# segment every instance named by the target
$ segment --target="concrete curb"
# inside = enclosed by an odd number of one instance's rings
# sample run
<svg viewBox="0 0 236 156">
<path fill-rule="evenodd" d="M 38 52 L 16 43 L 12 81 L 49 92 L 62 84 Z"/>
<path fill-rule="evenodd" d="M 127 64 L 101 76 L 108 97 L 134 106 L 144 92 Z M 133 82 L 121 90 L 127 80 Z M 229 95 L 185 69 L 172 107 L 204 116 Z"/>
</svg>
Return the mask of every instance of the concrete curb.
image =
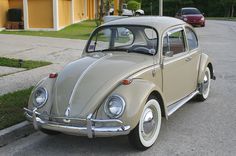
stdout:
<svg viewBox="0 0 236 156">
<path fill-rule="evenodd" d="M 34 128 L 33 128 L 32 124 L 31 124 L 27 121 L 25 121 L 20 123 L 5 129 L 4 129 L 0 131 L 0 147 L 4 146 L 16 140 L 24 137 L 29 135 L 34 132 L 35 132 Z"/>
</svg>

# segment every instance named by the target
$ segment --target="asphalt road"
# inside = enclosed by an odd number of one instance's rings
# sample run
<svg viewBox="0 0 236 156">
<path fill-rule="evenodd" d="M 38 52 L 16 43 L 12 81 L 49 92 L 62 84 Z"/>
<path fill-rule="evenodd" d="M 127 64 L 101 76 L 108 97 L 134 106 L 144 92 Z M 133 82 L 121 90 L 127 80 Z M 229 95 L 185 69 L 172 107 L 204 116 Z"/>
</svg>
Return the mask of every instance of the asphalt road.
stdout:
<svg viewBox="0 0 236 156">
<path fill-rule="evenodd" d="M 235 100 L 236 94 L 236 22 L 208 21 L 205 28 L 196 28 L 200 39 L 201 46 L 205 53 L 209 54 L 213 61 L 217 78 L 217 81 L 213 82 L 209 99 L 202 103 L 191 101 L 171 116 L 167 122 L 164 118 L 160 134 L 157 141 L 152 148 L 144 152 L 137 151 L 129 145 L 127 137 L 105 138 L 99 138 L 92 140 L 80 137 L 61 135 L 51 137 L 38 132 L 26 137 L 0 149 L 0 154 L 5 156 L 10 155 L 22 156 L 23 155 L 58 155 L 56 156 L 65 155 L 137 155 L 182 156 L 232 156 L 236 155 L 236 104 Z"/>
</svg>

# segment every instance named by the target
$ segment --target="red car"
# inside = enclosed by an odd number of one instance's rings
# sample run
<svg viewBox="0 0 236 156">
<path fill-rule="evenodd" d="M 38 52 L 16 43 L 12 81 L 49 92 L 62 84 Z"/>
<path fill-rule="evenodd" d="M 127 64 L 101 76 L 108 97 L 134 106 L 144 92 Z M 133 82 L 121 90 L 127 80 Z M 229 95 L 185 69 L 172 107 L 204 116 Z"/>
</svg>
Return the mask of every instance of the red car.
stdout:
<svg viewBox="0 0 236 156">
<path fill-rule="evenodd" d="M 175 17 L 181 19 L 186 22 L 194 26 L 199 26 L 204 27 L 205 25 L 205 18 L 203 14 L 203 13 L 200 12 L 197 8 L 189 7 L 187 8 L 183 8 L 181 9 L 177 12 Z"/>
</svg>

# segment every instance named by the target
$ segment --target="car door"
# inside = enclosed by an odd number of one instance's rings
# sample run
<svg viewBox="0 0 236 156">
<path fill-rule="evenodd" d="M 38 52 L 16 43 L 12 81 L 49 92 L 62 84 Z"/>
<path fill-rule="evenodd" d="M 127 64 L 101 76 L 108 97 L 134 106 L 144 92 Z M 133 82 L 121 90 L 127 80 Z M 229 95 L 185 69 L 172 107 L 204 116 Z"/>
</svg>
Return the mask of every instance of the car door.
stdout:
<svg viewBox="0 0 236 156">
<path fill-rule="evenodd" d="M 163 93 L 164 93 L 167 104 L 167 106 L 172 104 L 183 98 L 188 95 L 192 92 L 193 81 L 192 78 L 194 76 L 190 76 L 192 68 L 191 65 L 191 58 L 188 52 L 187 44 L 184 29 L 185 28 L 181 26 L 173 29 L 171 29 L 164 34 L 163 41 L 162 63 L 163 81 Z"/>
<path fill-rule="evenodd" d="M 193 81 L 191 82 L 193 83 L 189 83 L 189 87 L 191 91 L 193 91 L 197 89 L 197 82 L 199 67 L 200 59 L 200 55 L 201 55 L 198 43 L 197 35 L 196 34 L 191 27 L 186 26 L 185 29 L 188 50 L 189 52 L 189 58 L 188 65 L 189 63 L 189 68 L 192 68 L 189 71 L 189 80 Z"/>
</svg>

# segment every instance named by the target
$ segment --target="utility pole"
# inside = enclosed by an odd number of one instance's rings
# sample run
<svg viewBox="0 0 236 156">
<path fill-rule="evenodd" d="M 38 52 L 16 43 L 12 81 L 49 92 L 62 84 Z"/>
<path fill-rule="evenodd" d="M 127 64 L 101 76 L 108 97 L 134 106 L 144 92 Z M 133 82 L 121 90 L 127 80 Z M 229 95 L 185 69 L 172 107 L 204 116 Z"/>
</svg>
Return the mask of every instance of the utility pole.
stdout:
<svg viewBox="0 0 236 156">
<path fill-rule="evenodd" d="M 159 16 L 163 16 L 163 0 L 159 0 Z"/>
</svg>

